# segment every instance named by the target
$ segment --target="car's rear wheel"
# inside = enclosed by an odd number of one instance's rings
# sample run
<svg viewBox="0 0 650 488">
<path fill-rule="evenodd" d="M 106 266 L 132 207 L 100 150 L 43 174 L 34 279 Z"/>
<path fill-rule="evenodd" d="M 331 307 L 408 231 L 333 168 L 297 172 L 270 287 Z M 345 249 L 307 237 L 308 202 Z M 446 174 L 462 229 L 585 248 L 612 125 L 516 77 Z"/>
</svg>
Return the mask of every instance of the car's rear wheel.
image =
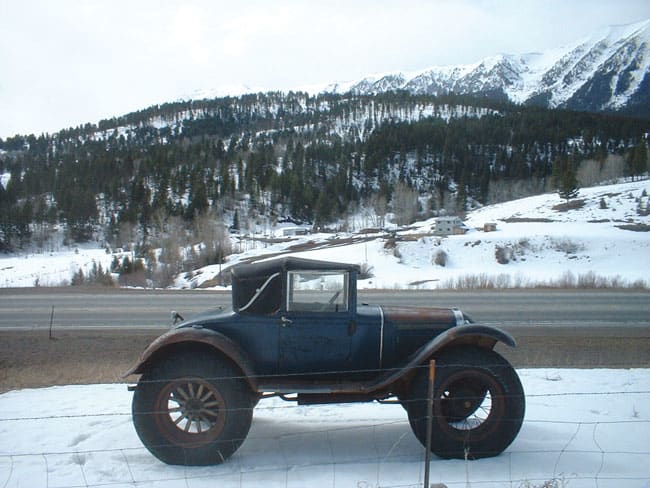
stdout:
<svg viewBox="0 0 650 488">
<path fill-rule="evenodd" d="M 244 440 L 250 428 L 254 403 L 254 395 L 233 365 L 216 355 L 198 351 L 191 353 L 180 353 L 161 360 L 142 376 L 135 390 L 132 406 L 133 418 L 137 434 L 149 451 L 162 461 L 169 464 L 190 465 L 209 465 L 222 463 L 237 450 Z"/>
<path fill-rule="evenodd" d="M 432 408 L 432 452 L 443 458 L 474 459 L 498 455 L 510 445 L 521 428 L 525 409 L 525 401 L 523 389 L 516 372 L 506 360 L 494 351 L 472 348 L 447 350 L 436 359 L 436 370 Z M 426 446 L 428 374 L 423 370 L 414 380 L 408 404 L 409 421 L 415 435 L 422 444 Z"/>
</svg>

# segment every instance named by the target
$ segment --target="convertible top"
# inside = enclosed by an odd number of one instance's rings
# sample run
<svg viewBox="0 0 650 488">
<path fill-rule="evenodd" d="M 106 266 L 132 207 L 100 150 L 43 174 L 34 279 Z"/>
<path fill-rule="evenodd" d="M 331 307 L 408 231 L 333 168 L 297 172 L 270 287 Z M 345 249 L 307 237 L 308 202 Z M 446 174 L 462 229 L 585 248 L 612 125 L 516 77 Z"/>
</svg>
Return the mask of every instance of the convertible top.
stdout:
<svg viewBox="0 0 650 488">
<path fill-rule="evenodd" d="M 360 267 L 354 264 L 336 263 L 292 257 L 285 257 L 276 259 L 254 263 L 238 264 L 231 269 L 232 279 L 232 294 L 234 310 L 258 313 L 271 313 L 277 309 L 281 303 L 282 289 L 282 275 L 287 271 L 299 270 L 304 271 L 337 271 L 360 272 Z M 262 291 L 262 293 L 252 302 L 257 293 Z"/>
<path fill-rule="evenodd" d="M 359 265 L 323 261 L 292 257 L 284 257 L 261 262 L 240 264 L 233 267 L 231 272 L 234 279 L 249 279 L 265 277 L 267 278 L 275 273 L 293 270 L 298 270 L 307 271 L 311 270 L 326 271 L 360 271 Z"/>
</svg>

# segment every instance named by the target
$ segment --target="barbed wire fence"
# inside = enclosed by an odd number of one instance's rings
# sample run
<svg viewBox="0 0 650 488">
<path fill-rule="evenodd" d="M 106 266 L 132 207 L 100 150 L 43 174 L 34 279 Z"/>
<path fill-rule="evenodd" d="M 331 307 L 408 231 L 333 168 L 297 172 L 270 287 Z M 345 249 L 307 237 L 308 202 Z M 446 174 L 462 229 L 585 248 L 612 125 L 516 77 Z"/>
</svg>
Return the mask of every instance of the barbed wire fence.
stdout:
<svg viewBox="0 0 650 488">
<path fill-rule="evenodd" d="M 26 486 L 23 474 L 28 468 L 30 481 L 38 476 L 43 488 L 74 488 L 174 486 L 196 487 L 219 486 L 245 487 L 262 485 L 288 488 L 296 486 L 355 486 L 359 488 L 402 488 L 423 486 L 425 451 L 412 435 L 405 412 L 386 417 L 369 418 L 362 413 L 353 419 L 329 420 L 321 426 L 312 424 L 303 414 L 288 432 L 280 421 L 248 438 L 250 448 L 236 454 L 222 465 L 207 467 L 168 466 L 160 463 L 141 445 L 126 445 L 97 449 L 40 449 L 36 446 L 28 452 L 11 452 L 8 425 L 16 425 L 20 433 L 21 424 L 71 421 L 85 429 L 103 429 L 103 419 L 131 419 L 130 410 L 80 414 L 0 416 L 0 463 L 0 488 Z M 619 443 L 607 444 L 612 428 L 620 436 L 644 435 L 650 432 L 650 420 L 642 419 L 635 410 L 629 419 L 597 420 L 560 420 L 552 418 L 524 418 L 524 428 L 561 430 L 566 440 L 544 449 L 517 448 L 516 443 L 505 451 L 491 469 L 483 469 L 473 461 L 432 459 L 434 477 L 446 487 L 505 486 L 513 488 L 556 488 L 568 486 L 627 486 L 650 487 L 650 440 L 646 449 L 623 449 Z M 560 404 L 571 398 L 586 396 L 603 399 L 610 396 L 645 399 L 642 395 L 650 395 L 650 390 L 559 392 L 526 395 L 527 400 L 560 398 Z M 254 409 L 264 420 L 285 419 L 287 412 L 295 413 L 306 407 L 277 402 L 269 406 L 262 404 Z M 525 473 L 518 467 L 524 458 L 533 458 L 553 469 Z M 631 468 L 627 474 L 605 470 L 609 458 L 630 463 Z M 577 449 L 572 446 L 577 437 L 591 435 L 590 449 Z M 567 458 L 591 465 L 589 470 L 576 466 L 568 473 L 563 464 Z M 437 467 L 443 470 L 448 480 L 435 475 Z M 454 466 L 454 476 L 449 476 L 449 466 Z"/>
</svg>

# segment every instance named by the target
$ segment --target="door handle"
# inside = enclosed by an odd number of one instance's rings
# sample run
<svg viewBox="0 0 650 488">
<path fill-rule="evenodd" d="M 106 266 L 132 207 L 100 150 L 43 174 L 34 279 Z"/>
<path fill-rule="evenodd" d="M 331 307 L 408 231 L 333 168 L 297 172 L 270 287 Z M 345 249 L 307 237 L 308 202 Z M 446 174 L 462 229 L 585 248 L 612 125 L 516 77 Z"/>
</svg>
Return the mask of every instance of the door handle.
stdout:
<svg viewBox="0 0 650 488">
<path fill-rule="evenodd" d="M 280 320 L 281 322 L 281 326 L 283 327 L 285 327 L 293 322 L 289 319 L 283 316 L 282 316 Z"/>
</svg>

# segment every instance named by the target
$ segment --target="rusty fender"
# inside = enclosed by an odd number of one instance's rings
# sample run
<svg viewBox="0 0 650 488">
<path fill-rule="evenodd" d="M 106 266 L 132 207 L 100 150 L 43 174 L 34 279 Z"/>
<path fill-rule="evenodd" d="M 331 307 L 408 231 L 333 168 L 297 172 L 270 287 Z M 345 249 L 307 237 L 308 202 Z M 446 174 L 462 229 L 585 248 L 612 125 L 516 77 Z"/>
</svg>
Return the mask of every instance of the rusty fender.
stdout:
<svg viewBox="0 0 650 488">
<path fill-rule="evenodd" d="M 377 382 L 367 385 L 363 391 L 367 393 L 384 389 L 403 377 L 447 347 L 452 347 L 458 345 L 474 345 L 480 348 L 493 349 L 497 342 L 501 342 L 511 347 L 516 347 L 516 341 L 510 334 L 498 328 L 479 324 L 469 324 L 453 327 L 437 336 L 423 347 L 414 355 L 409 360 L 403 367 L 388 376 L 380 378 Z"/>
<path fill-rule="evenodd" d="M 257 379 L 254 371 L 244 351 L 233 341 L 224 335 L 209 329 L 197 328 L 179 328 L 170 331 L 162 335 L 152 342 L 143 352 L 138 361 L 123 377 L 133 374 L 142 374 L 149 368 L 154 361 L 158 352 L 181 345 L 196 344 L 201 344 L 209 347 L 229 358 L 241 371 L 243 376 L 255 392 L 257 385 Z"/>
</svg>

